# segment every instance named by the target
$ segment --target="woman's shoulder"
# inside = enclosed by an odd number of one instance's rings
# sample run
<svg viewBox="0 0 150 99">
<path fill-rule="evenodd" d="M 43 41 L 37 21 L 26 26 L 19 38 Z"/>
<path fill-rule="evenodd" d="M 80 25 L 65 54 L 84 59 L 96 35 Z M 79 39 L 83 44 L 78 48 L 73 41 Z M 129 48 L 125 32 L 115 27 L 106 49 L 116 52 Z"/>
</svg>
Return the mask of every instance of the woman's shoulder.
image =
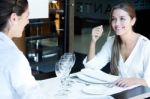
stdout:
<svg viewBox="0 0 150 99">
<path fill-rule="evenodd" d="M 107 44 L 110 48 L 113 44 L 115 36 L 108 36 L 106 41 L 105 44 L 106 46 Z"/>
<path fill-rule="evenodd" d="M 109 36 L 107 37 L 107 41 L 114 41 L 115 37 L 115 35 L 111 36 Z"/>
<path fill-rule="evenodd" d="M 140 40 L 141 38 L 140 42 L 144 49 L 145 48 L 150 48 L 150 40 L 146 37 L 142 35 L 140 37 Z"/>
<path fill-rule="evenodd" d="M 146 37 L 142 35 L 140 35 L 140 39 L 141 39 L 143 43 L 148 43 L 149 45 L 150 41 L 147 37 Z"/>
</svg>

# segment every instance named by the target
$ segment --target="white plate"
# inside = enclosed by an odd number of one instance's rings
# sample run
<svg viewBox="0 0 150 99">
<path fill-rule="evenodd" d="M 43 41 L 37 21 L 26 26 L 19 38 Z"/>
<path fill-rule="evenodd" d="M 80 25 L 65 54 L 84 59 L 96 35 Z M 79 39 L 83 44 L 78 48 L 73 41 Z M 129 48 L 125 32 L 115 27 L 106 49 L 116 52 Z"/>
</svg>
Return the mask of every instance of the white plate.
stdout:
<svg viewBox="0 0 150 99">
<path fill-rule="evenodd" d="M 85 86 L 82 91 L 87 94 L 100 95 L 107 95 L 109 90 L 111 90 L 111 88 L 106 87 L 102 85 L 91 85 L 89 86 Z"/>
</svg>

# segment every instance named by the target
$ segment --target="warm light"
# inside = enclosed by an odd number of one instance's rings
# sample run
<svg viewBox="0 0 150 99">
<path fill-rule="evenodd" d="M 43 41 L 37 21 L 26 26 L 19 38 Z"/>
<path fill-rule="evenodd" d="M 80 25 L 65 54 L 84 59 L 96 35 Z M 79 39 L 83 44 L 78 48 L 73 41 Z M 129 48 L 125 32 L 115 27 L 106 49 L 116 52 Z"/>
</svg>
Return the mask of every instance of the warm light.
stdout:
<svg viewBox="0 0 150 99">
<path fill-rule="evenodd" d="M 57 1 L 55 0 L 50 1 L 53 3 L 57 3 Z"/>
</svg>

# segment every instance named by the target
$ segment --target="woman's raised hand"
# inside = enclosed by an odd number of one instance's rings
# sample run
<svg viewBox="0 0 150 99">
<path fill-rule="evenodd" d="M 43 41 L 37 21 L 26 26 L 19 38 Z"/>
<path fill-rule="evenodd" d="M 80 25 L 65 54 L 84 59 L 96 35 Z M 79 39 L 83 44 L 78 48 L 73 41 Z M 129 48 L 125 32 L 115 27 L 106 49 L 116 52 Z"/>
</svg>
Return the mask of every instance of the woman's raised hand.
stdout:
<svg viewBox="0 0 150 99">
<path fill-rule="evenodd" d="M 102 36 L 103 30 L 103 26 L 101 24 L 100 26 L 94 27 L 92 30 L 92 40 L 93 42 L 97 42 L 98 39 Z"/>
</svg>

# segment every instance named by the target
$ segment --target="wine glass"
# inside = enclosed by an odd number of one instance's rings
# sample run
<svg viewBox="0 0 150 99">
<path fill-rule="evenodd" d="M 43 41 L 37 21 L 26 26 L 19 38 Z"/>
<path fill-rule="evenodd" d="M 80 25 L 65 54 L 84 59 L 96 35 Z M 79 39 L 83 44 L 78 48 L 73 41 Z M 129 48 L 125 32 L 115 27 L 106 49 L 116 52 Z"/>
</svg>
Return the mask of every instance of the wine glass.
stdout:
<svg viewBox="0 0 150 99">
<path fill-rule="evenodd" d="M 64 53 L 61 57 L 61 59 L 67 59 L 70 63 L 68 67 L 69 67 L 69 72 L 68 70 L 69 73 L 67 79 L 67 86 L 70 87 L 72 83 L 73 83 L 75 82 L 71 80 L 69 75 L 73 66 L 74 66 L 76 58 L 74 53 L 71 53 L 67 52 L 69 53 Z"/>
<path fill-rule="evenodd" d="M 63 57 L 63 59 L 67 59 L 70 60 L 71 64 L 70 65 L 70 71 L 73 66 L 74 66 L 76 58 L 74 53 L 67 52 L 69 53 L 65 53 L 61 56 L 61 60 Z"/>
<path fill-rule="evenodd" d="M 66 79 L 69 74 L 69 72 L 68 74 L 69 68 L 68 69 L 67 65 L 69 61 L 65 60 L 66 59 L 63 59 L 59 60 L 57 63 L 56 61 L 55 67 L 55 71 L 56 75 L 60 80 L 61 86 L 60 84 L 61 88 L 61 91 L 60 89 L 56 95 L 58 97 L 66 97 L 69 91 L 69 89 L 68 91 L 65 87 L 66 83 Z"/>
</svg>

